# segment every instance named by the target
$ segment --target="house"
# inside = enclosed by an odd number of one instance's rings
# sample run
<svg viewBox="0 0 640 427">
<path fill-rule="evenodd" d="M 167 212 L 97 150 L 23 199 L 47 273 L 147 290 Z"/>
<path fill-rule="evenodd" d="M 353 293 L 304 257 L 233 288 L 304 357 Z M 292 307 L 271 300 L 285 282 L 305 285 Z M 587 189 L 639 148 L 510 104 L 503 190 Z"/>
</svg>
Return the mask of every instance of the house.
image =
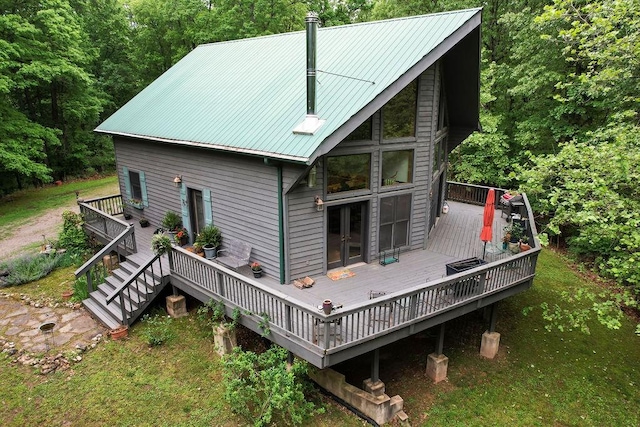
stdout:
<svg viewBox="0 0 640 427">
<path fill-rule="evenodd" d="M 446 183 L 447 154 L 478 128 L 481 8 L 419 16 L 318 29 L 314 17 L 308 17 L 306 31 L 198 46 L 98 127 L 95 132 L 113 136 L 124 210 L 157 226 L 168 209 L 180 213 L 192 239 L 204 225 L 213 223 L 221 229 L 224 241 L 237 240 L 251 245 L 251 260 L 260 262 L 267 277 L 258 281 L 211 261 L 202 260 L 180 248 L 172 248 L 171 265 L 160 275 L 181 291 L 201 299 L 220 298 L 230 311 L 239 306 L 253 316 L 243 316 L 243 323 L 258 332 L 265 318 L 270 324 L 270 339 L 322 369 L 479 308 L 493 307 L 495 302 L 531 286 L 539 244 L 527 253 L 503 258 L 450 277 L 444 277 L 444 263 L 457 255 L 423 259 L 443 223 L 438 223 L 445 198 L 483 205 L 488 188 Z M 102 215 L 96 201 L 84 202 L 85 214 L 104 225 L 93 229 L 98 235 L 112 223 L 113 232 L 104 234 L 112 250 L 120 245 L 135 249 L 132 226 L 112 219 L 117 209 Z M 123 324 L 133 320 L 124 308 L 138 304 L 124 288 L 136 282 L 132 271 L 128 281 L 101 299 L 121 305 Z M 334 288 L 326 273 L 352 267 L 361 271 Z M 322 291 L 344 307 L 324 314 L 321 309 Z M 292 288 L 293 280 L 309 276 L 317 280 L 312 291 Z M 438 276 L 426 277 L 421 269 L 440 262 Z M 532 218 L 526 196 L 520 209 L 523 217 Z M 536 227 L 531 223 L 527 231 L 534 241 Z M 462 250 L 476 244 L 460 243 Z M 436 353 L 442 355 L 442 340 Z"/>
</svg>

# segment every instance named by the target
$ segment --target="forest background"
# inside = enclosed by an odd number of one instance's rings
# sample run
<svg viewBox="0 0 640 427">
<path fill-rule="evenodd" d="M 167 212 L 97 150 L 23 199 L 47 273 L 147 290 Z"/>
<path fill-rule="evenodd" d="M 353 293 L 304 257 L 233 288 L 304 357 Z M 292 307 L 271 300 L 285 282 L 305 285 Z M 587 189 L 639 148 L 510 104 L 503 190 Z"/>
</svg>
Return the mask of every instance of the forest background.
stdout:
<svg viewBox="0 0 640 427">
<path fill-rule="evenodd" d="M 633 0 L 486 0 L 87 0 L 0 0 L 0 196 L 24 188 L 110 170 L 115 166 L 112 142 L 91 130 L 199 44 L 299 30 L 303 28 L 306 11 L 317 11 L 322 26 L 335 25 L 483 6 L 482 49 L 481 132 L 476 133 L 450 155 L 450 179 L 525 191 L 531 200 L 543 239 L 565 245 L 600 273 L 637 292 L 640 287 L 640 186 L 640 139 L 638 110 L 640 99 L 640 2 Z"/>
</svg>

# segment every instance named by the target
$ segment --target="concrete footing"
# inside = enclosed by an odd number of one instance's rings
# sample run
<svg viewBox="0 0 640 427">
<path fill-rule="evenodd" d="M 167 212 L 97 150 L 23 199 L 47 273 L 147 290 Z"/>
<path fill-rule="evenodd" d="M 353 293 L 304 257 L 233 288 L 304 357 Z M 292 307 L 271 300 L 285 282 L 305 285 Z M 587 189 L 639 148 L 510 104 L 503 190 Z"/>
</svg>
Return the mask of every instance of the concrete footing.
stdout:
<svg viewBox="0 0 640 427">
<path fill-rule="evenodd" d="M 497 354 L 499 347 L 500 338 L 500 334 L 496 332 L 490 332 L 486 331 L 482 336 L 481 346 L 480 351 L 481 356 L 486 358 L 493 359 Z"/>
<path fill-rule="evenodd" d="M 435 383 L 439 382 L 446 379 L 447 375 L 448 363 L 448 358 L 443 354 L 432 353 L 428 355 L 426 373 Z"/>
<path fill-rule="evenodd" d="M 214 325 L 213 328 L 214 342 L 215 348 L 219 355 L 223 356 L 224 355 L 232 353 L 234 348 L 237 346 L 236 331 L 233 329 L 225 325 Z"/>
<path fill-rule="evenodd" d="M 379 380 L 374 382 L 370 378 L 363 381 L 363 387 L 364 391 L 370 393 L 376 397 L 379 397 L 385 394 L 385 386 L 383 382 Z"/>
<path fill-rule="evenodd" d="M 171 295 L 171 296 L 166 297 L 166 303 L 167 313 L 173 318 L 184 317 L 188 315 L 186 304 L 186 297 L 182 296 Z"/>
<path fill-rule="evenodd" d="M 375 422 L 380 425 L 390 422 L 397 416 L 403 416 L 406 420 L 406 415 L 403 411 L 403 399 L 398 395 L 391 397 L 383 393 L 379 397 L 367 392 L 345 382 L 345 376 L 329 368 L 321 370 L 313 370 L 308 374 L 317 384 Z M 378 391 L 381 384 L 384 389 L 384 385 L 381 381 L 377 381 L 373 384 Z"/>
</svg>

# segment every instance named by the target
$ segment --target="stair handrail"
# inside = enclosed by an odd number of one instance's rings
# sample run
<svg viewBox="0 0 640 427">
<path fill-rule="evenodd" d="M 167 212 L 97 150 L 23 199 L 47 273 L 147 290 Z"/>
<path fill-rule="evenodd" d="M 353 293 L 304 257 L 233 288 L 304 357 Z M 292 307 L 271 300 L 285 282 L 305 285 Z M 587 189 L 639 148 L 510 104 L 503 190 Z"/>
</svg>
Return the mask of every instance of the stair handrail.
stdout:
<svg viewBox="0 0 640 427">
<path fill-rule="evenodd" d="M 135 281 L 150 267 L 153 269 L 152 264 L 160 259 L 161 255 L 156 255 L 146 263 L 142 265 L 136 270 L 119 286 L 115 289 L 106 297 L 105 304 L 108 305 L 118 296 L 119 300 L 123 324 L 128 324 L 127 315 L 127 311 L 124 300 L 123 292 Z M 162 277 L 162 264 L 160 261 L 160 274 Z"/>
<path fill-rule="evenodd" d="M 78 279 L 81 275 L 86 274 L 87 278 L 87 284 L 89 292 L 93 291 L 91 275 L 90 273 L 92 268 L 101 261 L 104 256 L 109 253 L 128 237 L 133 236 L 135 228 L 133 225 L 127 225 L 127 228 L 112 240 L 109 244 L 105 246 L 74 272 L 75 278 Z"/>
<path fill-rule="evenodd" d="M 106 300 L 106 304 L 111 303 L 118 295 L 141 275 L 148 268 L 156 261 L 162 256 L 160 255 L 156 255 L 145 264 L 142 265 L 131 274 L 121 285 L 116 288 L 107 296 Z"/>
</svg>

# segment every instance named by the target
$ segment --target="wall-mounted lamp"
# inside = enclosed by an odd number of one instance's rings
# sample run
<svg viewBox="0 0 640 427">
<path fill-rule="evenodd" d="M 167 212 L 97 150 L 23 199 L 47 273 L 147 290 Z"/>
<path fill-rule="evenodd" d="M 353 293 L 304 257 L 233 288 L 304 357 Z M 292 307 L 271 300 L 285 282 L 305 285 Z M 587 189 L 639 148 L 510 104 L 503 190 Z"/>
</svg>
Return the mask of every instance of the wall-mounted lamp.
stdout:
<svg viewBox="0 0 640 427">
<path fill-rule="evenodd" d="M 182 183 L 182 179 L 181 175 L 176 175 L 174 179 L 173 178 L 173 182 L 175 186 L 176 187 L 180 187 L 181 183 Z"/>
<path fill-rule="evenodd" d="M 310 170 L 308 174 L 308 187 L 313 189 L 316 185 L 317 175 L 317 171 L 316 166 L 313 166 Z"/>
<path fill-rule="evenodd" d="M 322 211 L 324 206 L 324 203 L 320 197 L 321 196 L 316 195 L 314 201 L 315 199 L 315 203 L 317 211 Z"/>
</svg>

